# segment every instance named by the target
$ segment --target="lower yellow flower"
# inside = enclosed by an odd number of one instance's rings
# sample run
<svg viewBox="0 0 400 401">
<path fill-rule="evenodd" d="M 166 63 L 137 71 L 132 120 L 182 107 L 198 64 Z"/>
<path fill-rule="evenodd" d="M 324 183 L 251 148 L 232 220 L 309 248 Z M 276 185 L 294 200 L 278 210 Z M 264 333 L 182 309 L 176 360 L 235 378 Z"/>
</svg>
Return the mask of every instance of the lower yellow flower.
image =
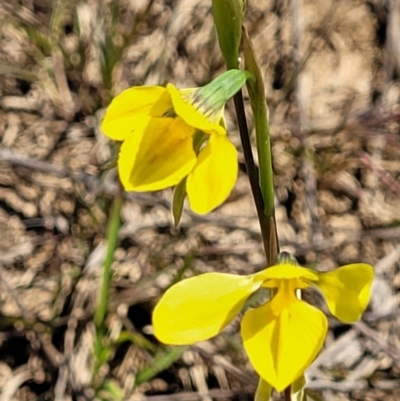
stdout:
<svg viewBox="0 0 400 401">
<path fill-rule="evenodd" d="M 127 191 L 155 191 L 175 186 L 187 176 L 186 189 L 192 210 L 200 214 L 205 214 L 221 204 L 229 195 L 236 181 L 238 168 L 237 161 L 237 152 L 233 144 L 229 141 L 223 120 L 223 112 L 226 101 L 236 93 L 246 81 L 249 73 L 239 70 L 229 70 L 204 87 L 200 88 L 178 90 L 173 84 L 168 84 L 166 88 L 157 86 L 134 87 L 124 91 L 113 100 L 106 112 L 102 125 L 102 130 L 109 138 L 122 142 L 118 162 L 118 167 L 121 183 Z M 198 149 L 194 149 L 194 140 L 199 138 Z"/>
<path fill-rule="evenodd" d="M 263 379 L 278 391 L 282 391 L 302 375 L 315 358 L 323 345 L 328 327 L 327 319 L 321 311 L 296 297 L 296 290 L 314 285 L 321 291 L 332 314 L 342 321 L 349 323 L 358 320 L 368 305 L 373 277 L 373 268 L 366 264 L 352 264 L 341 267 L 333 271 L 323 273 L 299 266 L 285 256 L 282 263 L 254 274 L 246 276 L 218 273 L 208 273 L 184 280 L 168 289 L 155 308 L 153 315 L 154 334 L 162 343 L 180 345 L 190 344 L 211 338 L 220 332 L 243 307 L 246 300 L 253 293 L 263 287 L 276 289 L 275 295 L 264 305 L 246 312 L 242 320 L 241 331 L 244 347 L 254 368 Z"/>
</svg>

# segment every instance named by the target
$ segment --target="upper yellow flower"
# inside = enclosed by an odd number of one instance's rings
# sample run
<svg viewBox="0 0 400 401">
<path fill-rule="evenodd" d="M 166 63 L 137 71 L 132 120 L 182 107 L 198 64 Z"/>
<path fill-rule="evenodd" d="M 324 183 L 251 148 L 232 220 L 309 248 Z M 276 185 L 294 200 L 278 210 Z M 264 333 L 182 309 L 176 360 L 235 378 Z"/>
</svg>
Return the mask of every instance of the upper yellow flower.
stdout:
<svg viewBox="0 0 400 401">
<path fill-rule="evenodd" d="M 303 375 L 322 347 L 328 328 L 327 318 L 320 310 L 297 298 L 296 291 L 314 285 L 321 291 L 325 298 L 330 312 L 340 320 L 349 323 L 359 319 L 369 302 L 373 273 L 372 266 L 365 264 L 352 264 L 341 267 L 333 271 L 323 273 L 298 266 L 284 255 L 283 263 L 266 269 L 258 273 L 246 276 L 218 273 L 207 273 L 180 282 L 166 291 L 154 310 L 153 317 L 154 334 L 163 343 L 180 345 L 189 344 L 211 338 L 221 331 L 243 307 L 245 302 L 250 295 L 262 287 L 277 289 L 275 295 L 266 303 L 257 308 L 248 310 L 244 315 L 241 326 L 241 331 L 244 347 L 254 368 L 262 378 L 278 391 L 282 391 L 288 386 Z"/>
<path fill-rule="evenodd" d="M 248 72 L 237 70 L 230 70 L 202 88 L 178 90 L 174 85 L 168 84 L 166 88 L 158 86 L 133 87 L 124 91 L 115 98 L 107 109 L 102 125 L 102 130 L 109 138 L 119 141 L 123 141 L 118 160 L 119 177 L 124 188 L 129 191 L 154 191 L 177 185 L 187 176 L 186 189 L 192 210 L 200 214 L 205 214 L 221 204 L 228 196 L 236 181 L 238 167 L 236 149 L 229 140 L 223 121 L 223 114 L 226 101 L 236 93 L 245 82 L 248 76 Z"/>
</svg>

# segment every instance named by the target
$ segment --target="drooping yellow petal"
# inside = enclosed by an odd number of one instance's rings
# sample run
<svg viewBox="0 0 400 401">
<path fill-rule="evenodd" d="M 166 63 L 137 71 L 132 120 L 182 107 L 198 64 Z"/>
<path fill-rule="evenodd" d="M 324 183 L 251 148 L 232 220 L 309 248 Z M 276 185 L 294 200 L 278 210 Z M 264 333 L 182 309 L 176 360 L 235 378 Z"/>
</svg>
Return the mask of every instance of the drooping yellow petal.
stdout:
<svg viewBox="0 0 400 401">
<path fill-rule="evenodd" d="M 159 118 L 144 117 L 138 118 L 135 133 L 124 140 L 121 146 L 118 162 L 119 175 L 125 190 L 142 191 L 150 191 L 159 190 L 176 185 L 192 170 L 196 162 L 196 156 L 192 146 L 192 139 L 193 129 L 178 118 Z"/>
<path fill-rule="evenodd" d="M 187 124 L 209 134 L 226 135 L 226 131 L 220 124 L 223 114 L 223 109 L 221 109 L 213 119 L 216 121 L 211 121 L 206 115 L 201 112 L 200 106 L 196 110 L 196 105 L 182 98 L 182 95 L 188 98 L 190 94 L 196 91 L 196 89 L 190 89 L 178 90 L 173 84 L 168 84 L 167 89 L 171 97 L 175 113 L 183 119 L 184 119 Z"/>
<path fill-rule="evenodd" d="M 303 374 L 306 369 L 312 362 L 320 350 L 324 342 L 328 326 L 326 318 L 322 312 L 308 304 L 299 300 L 295 300 L 284 307 L 277 316 L 274 312 L 280 309 L 273 305 L 274 299 L 259 308 L 250 310 L 244 315 L 241 330 L 244 346 L 252 364 L 259 375 L 278 391 L 282 391 Z"/>
<path fill-rule="evenodd" d="M 186 187 L 191 209 L 198 214 L 206 214 L 221 204 L 226 200 L 234 186 L 237 178 L 238 165 L 236 149 L 226 136 L 212 135 L 207 145 L 200 151 L 195 168 L 188 177 Z"/>
<path fill-rule="evenodd" d="M 329 309 L 332 314 L 340 320 L 344 322 L 349 323 L 359 320 L 368 305 L 370 297 L 370 292 L 374 274 L 372 266 L 360 263 L 343 266 L 332 271 L 323 273 L 319 273 L 319 281 L 315 284 L 322 292 L 326 300 Z"/>
<path fill-rule="evenodd" d="M 169 110 L 173 108 L 170 96 L 165 88 L 157 86 L 143 86 L 141 87 L 133 87 L 122 92 L 113 99 L 106 112 L 101 128 L 105 135 L 114 140 L 121 141 L 126 139 L 136 128 L 138 122 L 138 118 L 146 116 L 160 117 Z"/>
<path fill-rule="evenodd" d="M 261 283 L 255 275 L 243 276 L 219 273 L 207 273 L 180 282 L 167 290 L 155 308 L 153 315 L 154 334 L 162 343 L 179 345 L 190 344 L 213 337 L 221 331 L 241 309 L 247 298 L 260 287 Z"/>
</svg>

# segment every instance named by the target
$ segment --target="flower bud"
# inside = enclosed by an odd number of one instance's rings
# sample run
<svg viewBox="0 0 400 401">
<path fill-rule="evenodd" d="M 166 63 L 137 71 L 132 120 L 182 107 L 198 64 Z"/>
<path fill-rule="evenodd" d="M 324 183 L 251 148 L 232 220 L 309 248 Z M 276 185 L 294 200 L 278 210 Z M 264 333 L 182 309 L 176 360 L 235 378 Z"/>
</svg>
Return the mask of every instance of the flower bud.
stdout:
<svg viewBox="0 0 400 401">
<path fill-rule="evenodd" d="M 242 29 L 242 24 L 245 4 L 244 0 L 212 0 L 214 19 L 221 51 L 228 69 L 237 68 L 238 64 L 239 47 L 241 39 Z"/>
</svg>

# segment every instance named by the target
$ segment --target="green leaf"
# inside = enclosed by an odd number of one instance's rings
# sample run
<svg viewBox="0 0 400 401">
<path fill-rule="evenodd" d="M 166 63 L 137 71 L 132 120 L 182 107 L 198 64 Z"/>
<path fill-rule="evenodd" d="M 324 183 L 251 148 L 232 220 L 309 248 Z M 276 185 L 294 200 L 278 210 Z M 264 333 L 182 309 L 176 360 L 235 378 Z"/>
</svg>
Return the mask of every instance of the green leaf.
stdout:
<svg viewBox="0 0 400 401">
<path fill-rule="evenodd" d="M 157 348 L 151 341 L 147 340 L 144 336 L 139 333 L 127 331 L 122 331 L 119 336 L 116 342 L 117 343 L 121 343 L 127 341 L 129 341 L 141 347 L 146 350 L 151 352 L 155 352 Z"/>
<path fill-rule="evenodd" d="M 124 395 L 123 391 L 117 383 L 113 380 L 107 380 L 104 382 L 103 389 L 105 390 L 100 392 L 100 398 L 104 400 L 121 401 L 124 399 Z"/>
<path fill-rule="evenodd" d="M 186 347 L 170 347 L 158 353 L 155 357 L 151 365 L 145 368 L 137 374 L 135 385 L 141 384 L 150 380 L 160 372 L 170 367 L 176 360 L 180 358 Z"/>
<path fill-rule="evenodd" d="M 179 224 L 182 214 L 184 202 L 186 195 L 186 176 L 174 189 L 172 205 L 172 211 L 174 219 L 174 223 L 176 227 Z"/>
</svg>

